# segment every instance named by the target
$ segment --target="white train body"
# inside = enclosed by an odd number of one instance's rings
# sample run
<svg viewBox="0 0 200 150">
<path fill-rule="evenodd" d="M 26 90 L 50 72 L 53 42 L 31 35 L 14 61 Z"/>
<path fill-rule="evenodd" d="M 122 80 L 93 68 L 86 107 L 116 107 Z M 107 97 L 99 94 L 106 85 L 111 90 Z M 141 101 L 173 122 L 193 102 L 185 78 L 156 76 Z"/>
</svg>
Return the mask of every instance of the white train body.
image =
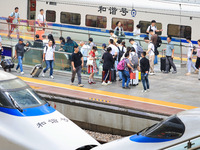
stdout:
<svg viewBox="0 0 200 150">
<path fill-rule="evenodd" d="M 105 144 L 94 148 L 92 149 L 97 150 L 123 150 L 121 149 L 128 150 L 157 150 L 166 148 L 168 150 L 184 150 L 188 146 L 188 142 L 191 141 L 192 145 L 192 149 L 194 147 L 200 146 L 200 132 L 199 128 L 200 120 L 200 108 L 195 109 L 181 112 L 176 115 L 172 116 L 158 124 L 150 128 L 145 130 L 142 132 L 132 136 L 126 137 L 122 139 Z M 179 144 L 175 145 L 177 144 L 175 143 L 181 143 Z M 176 146 L 171 146 L 174 145 Z"/>
<path fill-rule="evenodd" d="M 0 126 L 0 141 L 1 149 L 5 150 L 9 150 L 13 149 L 18 150 L 26 149 L 45 150 L 45 149 L 52 150 L 74 150 L 83 147 L 83 149 L 79 150 L 84 150 L 84 145 L 85 146 L 90 146 L 99 145 L 99 143 L 71 121 L 53 108 L 47 103 L 39 98 L 37 94 L 28 86 L 22 81 L 14 76 L 4 72 L 0 71 L 0 119 L 1 117 Z"/>
</svg>

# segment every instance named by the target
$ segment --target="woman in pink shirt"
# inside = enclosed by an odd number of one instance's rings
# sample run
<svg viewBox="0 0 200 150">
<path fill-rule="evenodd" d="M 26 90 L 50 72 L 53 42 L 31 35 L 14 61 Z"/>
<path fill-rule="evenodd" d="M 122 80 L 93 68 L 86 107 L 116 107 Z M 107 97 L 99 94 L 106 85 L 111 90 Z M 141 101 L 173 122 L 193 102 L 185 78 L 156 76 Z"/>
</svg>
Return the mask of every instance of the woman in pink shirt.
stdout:
<svg viewBox="0 0 200 150">
<path fill-rule="evenodd" d="M 198 47 L 196 48 L 197 54 L 197 58 L 195 66 L 198 70 L 200 66 L 200 38 L 198 41 Z"/>
</svg>

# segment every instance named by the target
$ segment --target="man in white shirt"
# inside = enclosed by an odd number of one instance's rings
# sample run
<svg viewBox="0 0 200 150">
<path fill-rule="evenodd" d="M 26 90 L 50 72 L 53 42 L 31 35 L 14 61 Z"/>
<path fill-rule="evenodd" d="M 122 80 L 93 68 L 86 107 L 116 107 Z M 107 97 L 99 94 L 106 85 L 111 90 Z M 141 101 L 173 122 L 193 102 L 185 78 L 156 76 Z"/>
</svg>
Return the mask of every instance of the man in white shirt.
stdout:
<svg viewBox="0 0 200 150">
<path fill-rule="evenodd" d="M 90 49 L 90 46 L 85 44 L 82 40 L 80 43 L 80 52 L 82 53 L 84 62 L 84 67 L 86 67 L 88 54 Z"/>
<path fill-rule="evenodd" d="M 18 25 L 16 25 L 20 23 L 19 12 L 18 13 L 19 9 L 18 7 L 15 7 L 15 11 L 10 14 L 9 19 L 10 19 L 9 23 L 13 23 L 11 24 L 12 25 L 8 24 L 8 29 L 9 33 L 8 34 L 8 38 L 12 39 L 11 38 L 11 36 L 10 36 L 14 30 L 15 28 L 17 33 L 17 37 L 19 40 L 19 34 Z M 10 27 L 11 25 L 11 29 Z"/>
<path fill-rule="evenodd" d="M 43 72 L 42 76 L 44 77 L 47 70 L 50 68 L 50 78 L 54 79 L 53 74 L 53 67 L 55 59 L 55 53 L 54 55 L 55 50 L 52 45 L 53 45 L 53 42 L 50 40 L 49 39 L 48 45 L 44 47 L 43 58 L 43 63 L 45 60 L 46 64 L 46 67 L 43 71 Z"/>
<path fill-rule="evenodd" d="M 156 26 L 156 21 L 154 20 L 152 20 L 151 23 L 150 27 L 149 25 L 146 31 L 148 34 L 150 30 L 153 30 L 154 34 L 157 32 L 162 32 L 164 30 L 162 29 L 158 30 Z M 149 34 L 149 39 L 151 39 L 151 34 Z"/>
<path fill-rule="evenodd" d="M 150 41 L 148 37 L 145 37 L 144 40 L 147 44 L 148 42 L 148 47 L 147 54 L 149 55 L 150 69 L 150 73 L 148 74 L 153 75 L 155 74 L 154 71 L 154 65 L 155 53 L 155 49 L 154 44 Z"/>
<path fill-rule="evenodd" d="M 112 48 L 111 54 L 112 54 L 115 61 L 115 68 L 117 68 L 117 61 L 118 63 L 117 58 L 119 50 L 114 44 L 114 40 L 112 39 L 110 39 L 109 42 L 109 46 L 107 46 Z"/>
<path fill-rule="evenodd" d="M 46 20 L 46 18 L 44 14 L 44 10 L 42 9 L 40 9 L 40 13 L 37 18 L 38 25 L 41 27 L 46 27 L 44 26 L 48 27 Z M 44 28 L 43 30 L 45 30 Z"/>
<path fill-rule="evenodd" d="M 141 29 L 140 30 L 141 26 L 138 24 L 134 30 L 133 32 L 135 40 L 136 39 L 140 39 Z"/>
<path fill-rule="evenodd" d="M 111 36 L 110 39 L 113 39 L 115 43 L 117 43 L 118 37 L 115 35 L 113 30 L 110 30 L 109 32 Z"/>
<path fill-rule="evenodd" d="M 136 41 L 135 43 L 135 41 L 132 37 L 130 40 L 129 38 L 129 42 L 132 46 L 133 47 L 134 47 L 136 53 L 138 53 L 137 48 L 138 48 L 137 45 L 138 45 Z"/>
<path fill-rule="evenodd" d="M 186 40 L 189 44 L 188 46 L 187 59 L 187 63 L 188 73 L 187 71 L 186 76 L 189 76 L 191 73 L 191 66 L 195 71 L 195 73 L 198 73 L 198 70 L 195 66 L 192 61 L 194 48 L 193 49 L 193 45 L 191 41 L 191 37 L 187 37 Z"/>
</svg>

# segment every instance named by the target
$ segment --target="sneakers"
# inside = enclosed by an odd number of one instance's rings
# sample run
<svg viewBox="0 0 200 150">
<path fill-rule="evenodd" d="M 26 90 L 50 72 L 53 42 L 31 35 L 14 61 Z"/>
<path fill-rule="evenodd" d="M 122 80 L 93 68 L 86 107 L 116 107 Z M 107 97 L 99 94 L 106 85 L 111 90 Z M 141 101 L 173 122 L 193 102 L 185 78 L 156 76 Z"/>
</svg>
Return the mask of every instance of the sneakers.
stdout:
<svg viewBox="0 0 200 150">
<path fill-rule="evenodd" d="M 192 74 L 189 72 L 184 75 L 189 76 Z"/>
<path fill-rule="evenodd" d="M 111 80 L 110 82 L 109 80 L 107 84 L 109 85 L 112 84 Z"/>
<path fill-rule="evenodd" d="M 167 71 L 162 72 L 165 74 L 166 74 L 170 73 Z"/>
<path fill-rule="evenodd" d="M 178 71 L 173 71 L 172 74 L 176 74 L 177 72 Z"/>
<path fill-rule="evenodd" d="M 53 79 L 54 79 L 53 75 L 51 75 L 50 78 Z"/>
<path fill-rule="evenodd" d="M 150 92 L 150 89 L 147 89 L 147 92 Z"/>
<path fill-rule="evenodd" d="M 83 87 L 85 85 L 81 84 L 78 84 L 78 87 Z"/>
<path fill-rule="evenodd" d="M 45 77 L 45 73 L 42 73 L 42 77 Z"/>
<path fill-rule="evenodd" d="M 104 86 L 109 85 L 105 82 L 103 82 L 102 85 Z"/>
<path fill-rule="evenodd" d="M 24 75 L 24 72 L 19 73 L 22 75 Z"/>
<path fill-rule="evenodd" d="M 146 93 L 148 91 L 146 90 L 142 90 L 143 93 Z"/>
<path fill-rule="evenodd" d="M 129 87 L 129 86 L 125 88 L 127 89 L 132 89 Z"/>
<path fill-rule="evenodd" d="M 96 82 L 92 81 L 91 84 L 96 84 Z"/>
<path fill-rule="evenodd" d="M 16 72 L 19 73 L 20 73 L 20 71 L 16 69 Z"/>
<path fill-rule="evenodd" d="M 199 70 L 197 68 L 194 73 L 197 74 L 198 74 Z"/>
<path fill-rule="evenodd" d="M 74 85 L 74 83 L 72 82 L 70 82 L 70 85 Z"/>
</svg>

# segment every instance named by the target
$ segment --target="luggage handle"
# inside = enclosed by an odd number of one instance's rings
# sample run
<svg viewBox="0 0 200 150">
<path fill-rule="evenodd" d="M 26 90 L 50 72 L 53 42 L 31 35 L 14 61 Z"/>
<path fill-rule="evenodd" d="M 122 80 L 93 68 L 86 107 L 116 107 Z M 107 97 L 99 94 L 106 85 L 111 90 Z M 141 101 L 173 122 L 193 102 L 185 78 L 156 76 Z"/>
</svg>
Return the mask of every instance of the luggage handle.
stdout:
<svg viewBox="0 0 200 150">
<path fill-rule="evenodd" d="M 162 56 L 163 58 L 165 54 L 165 50 L 163 49 L 162 49 Z"/>
</svg>

